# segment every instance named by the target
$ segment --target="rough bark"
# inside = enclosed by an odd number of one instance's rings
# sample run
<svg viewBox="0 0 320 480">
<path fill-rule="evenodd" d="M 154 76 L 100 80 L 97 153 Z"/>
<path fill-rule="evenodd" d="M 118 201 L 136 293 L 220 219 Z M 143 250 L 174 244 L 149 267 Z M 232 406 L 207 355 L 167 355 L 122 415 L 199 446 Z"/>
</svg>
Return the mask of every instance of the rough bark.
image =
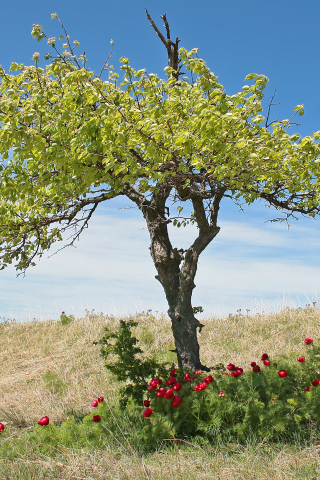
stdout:
<svg viewBox="0 0 320 480">
<path fill-rule="evenodd" d="M 155 278 L 162 284 L 169 307 L 168 314 L 171 319 L 179 368 L 186 369 L 200 369 L 208 371 L 210 370 L 200 362 L 199 345 L 197 335 L 197 329 L 201 330 L 203 326 L 194 315 L 191 301 L 198 261 L 200 254 L 218 233 L 220 229 L 216 224 L 220 201 L 223 196 L 224 190 L 216 194 L 211 210 L 210 225 L 206 217 L 201 196 L 184 189 L 180 194 L 191 199 L 193 206 L 199 230 L 198 236 L 188 250 L 173 248 L 169 238 L 167 225 L 171 221 L 165 217 L 165 205 L 172 187 L 162 183 L 159 193 L 153 195 L 151 201 L 147 200 L 142 194 L 132 187 L 127 186 L 123 193 L 138 205 L 146 220 L 151 240 L 150 252 L 158 274 Z"/>
</svg>

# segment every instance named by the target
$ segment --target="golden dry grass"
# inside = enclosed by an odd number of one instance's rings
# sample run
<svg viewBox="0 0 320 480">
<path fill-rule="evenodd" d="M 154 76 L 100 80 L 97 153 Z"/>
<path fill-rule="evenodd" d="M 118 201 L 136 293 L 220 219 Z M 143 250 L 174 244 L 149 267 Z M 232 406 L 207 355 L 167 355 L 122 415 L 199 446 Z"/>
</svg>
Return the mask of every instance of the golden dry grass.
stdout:
<svg viewBox="0 0 320 480">
<path fill-rule="evenodd" d="M 71 411 L 87 414 L 91 411 L 91 401 L 101 395 L 115 401 L 118 384 L 104 368 L 99 352 L 100 346 L 92 344 L 101 338 L 105 324 L 115 329 L 119 323 L 119 319 L 91 315 L 64 326 L 58 321 L 46 321 L 21 324 L 10 324 L 0 327 L 2 349 L 0 353 L 0 421 L 11 426 L 20 435 L 44 415 L 48 415 L 53 422 L 65 419 Z M 257 479 L 320 479 L 319 462 L 319 449 L 316 444 L 304 449 L 285 446 L 277 448 L 266 445 L 244 448 L 240 446 L 204 450 L 176 442 L 172 450 L 161 450 L 144 458 L 125 455 L 112 449 L 101 452 L 76 452 L 69 451 L 54 459 L 46 458 L 34 453 L 10 463 L 0 459 L 0 478 L 25 480 L 50 478 L 71 479 L 77 478 L 86 479 L 170 479 Z M 257 359 L 266 351 L 272 359 L 284 354 L 289 356 L 302 350 L 304 337 L 320 338 L 320 310 L 315 308 L 291 310 L 286 309 L 277 314 L 232 317 L 201 320 L 206 326 L 199 337 L 203 362 L 210 366 L 231 361 L 242 367 Z M 136 332 L 146 353 L 156 352 L 159 356 L 166 355 L 173 342 L 169 319 L 163 316 L 156 317 L 140 315 L 135 318 L 139 323 Z"/>
</svg>

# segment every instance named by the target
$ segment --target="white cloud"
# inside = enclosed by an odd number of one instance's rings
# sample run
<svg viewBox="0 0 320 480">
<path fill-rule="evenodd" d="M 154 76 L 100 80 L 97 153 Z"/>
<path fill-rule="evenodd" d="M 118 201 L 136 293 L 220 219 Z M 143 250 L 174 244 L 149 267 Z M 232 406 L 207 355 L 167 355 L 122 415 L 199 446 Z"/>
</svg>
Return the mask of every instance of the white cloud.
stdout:
<svg viewBox="0 0 320 480">
<path fill-rule="evenodd" d="M 75 248 L 69 247 L 46 259 L 60 247 L 56 243 L 36 266 L 28 270 L 25 278 L 15 278 L 15 271 L 12 266 L 0 273 L 0 282 L 2 293 L 0 316 L 4 316 L 56 318 L 62 310 L 81 314 L 86 307 L 109 313 L 125 313 L 149 309 L 166 311 L 167 307 L 163 288 L 155 278 L 156 273 L 149 251 L 150 240 L 145 221 L 138 214 L 116 213 L 108 209 L 105 214 L 98 214 L 92 218 L 89 229 L 85 230 Z M 297 296 L 312 295 L 319 291 L 320 267 L 318 251 L 312 248 L 316 243 L 317 229 L 300 225 L 288 230 L 279 225 L 267 226 L 261 222 L 259 227 L 249 222 L 220 221 L 221 231 L 200 257 L 193 300 L 195 306 L 201 304 L 207 313 L 216 309 L 222 316 L 239 308 L 250 308 L 256 299 L 262 298 L 274 303 L 285 294 Z M 198 230 L 192 226 L 170 232 L 173 245 L 185 248 L 193 242 Z"/>
</svg>

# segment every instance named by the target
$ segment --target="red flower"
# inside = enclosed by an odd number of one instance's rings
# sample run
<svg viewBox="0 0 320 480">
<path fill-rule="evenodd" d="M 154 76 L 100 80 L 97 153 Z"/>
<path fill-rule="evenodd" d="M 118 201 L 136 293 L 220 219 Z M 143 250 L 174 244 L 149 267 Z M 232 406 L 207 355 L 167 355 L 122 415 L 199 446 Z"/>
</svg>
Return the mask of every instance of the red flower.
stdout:
<svg viewBox="0 0 320 480">
<path fill-rule="evenodd" d="M 233 363 L 229 363 L 226 368 L 231 371 L 235 370 L 235 365 Z"/>
<path fill-rule="evenodd" d="M 166 383 L 167 386 L 171 386 L 175 384 L 176 382 L 176 378 L 174 377 L 170 377 Z"/>
<path fill-rule="evenodd" d="M 65 311 L 62 311 L 62 314 L 65 314 Z"/>
<path fill-rule="evenodd" d="M 143 416 L 146 417 L 146 418 L 151 416 L 153 412 L 154 411 L 150 408 L 145 408 L 147 409 L 143 412 Z"/>
<path fill-rule="evenodd" d="M 104 398 L 103 396 L 102 396 L 98 398 L 98 402 L 100 403 L 103 402 Z"/>
<path fill-rule="evenodd" d="M 256 362 L 251 362 L 251 367 L 255 367 L 257 365 Z"/>
<path fill-rule="evenodd" d="M 271 362 L 268 360 L 266 360 L 263 362 L 265 366 L 269 366 Z"/>
<path fill-rule="evenodd" d="M 181 389 L 182 385 L 180 382 L 178 382 L 173 386 L 173 390 L 175 391 L 179 391 Z"/>
<path fill-rule="evenodd" d="M 150 401 L 148 400 L 144 400 L 144 405 L 145 407 L 149 407 L 150 405 Z"/>
<path fill-rule="evenodd" d="M 174 394 L 173 390 L 172 389 L 168 389 L 164 395 L 164 398 L 168 399 L 172 399 L 171 398 Z"/>
<path fill-rule="evenodd" d="M 170 376 L 173 377 L 174 377 L 176 373 L 176 369 L 174 369 L 170 372 Z"/>
<path fill-rule="evenodd" d="M 172 399 L 171 404 L 174 408 L 178 407 L 181 403 L 183 399 L 178 395 L 174 395 Z"/>
<path fill-rule="evenodd" d="M 4 424 L 2 423 L 0 423 L 0 431 L 4 430 L 5 428 Z"/>
<path fill-rule="evenodd" d="M 264 353 L 263 355 L 262 353 L 261 360 L 263 361 L 268 359 L 268 357 L 269 359 L 268 354 Z"/>
<path fill-rule="evenodd" d="M 313 342 L 313 338 L 309 337 L 307 337 L 306 339 L 305 337 L 304 343 L 308 345 L 309 344 Z"/>
<path fill-rule="evenodd" d="M 149 385 L 148 389 L 156 389 L 158 385 L 159 385 L 163 382 L 161 381 L 163 380 L 155 378 L 157 379 L 152 379 L 150 382 L 150 387 Z"/>
<path fill-rule="evenodd" d="M 49 423 L 49 417 L 45 416 L 46 417 L 42 417 L 37 423 L 42 426 L 48 425 Z"/>
<path fill-rule="evenodd" d="M 319 384 L 320 380 L 318 379 L 315 380 L 310 383 L 314 386 L 317 386 Z"/>
<path fill-rule="evenodd" d="M 97 415 L 93 416 L 93 417 L 92 421 L 96 423 L 101 421 L 101 419 L 100 415 Z"/>
<path fill-rule="evenodd" d="M 99 401 L 95 400 L 91 403 L 92 407 L 97 407 L 98 406 L 98 402 Z"/>
<path fill-rule="evenodd" d="M 187 382 L 191 382 L 192 380 L 192 379 L 188 373 L 187 374 L 186 373 L 183 379 L 183 380 Z"/>
<path fill-rule="evenodd" d="M 195 369 L 194 374 L 199 375 L 197 374 L 201 374 L 204 372 L 201 370 L 196 370 Z"/>
<path fill-rule="evenodd" d="M 256 372 L 260 372 L 261 371 L 260 366 L 257 365 L 253 367 L 253 371 Z"/>
<path fill-rule="evenodd" d="M 205 390 L 207 387 L 207 383 L 205 382 L 200 382 L 194 387 L 194 391 L 198 391 Z"/>
<path fill-rule="evenodd" d="M 279 372 L 278 370 L 278 375 L 282 378 L 286 377 L 287 376 L 287 372 L 284 370 L 280 370 Z"/>
<path fill-rule="evenodd" d="M 221 390 L 218 395 L 218 396 L 223 397 L 221 396 L 225 396 L 225 394 L 223 390 Z"/>
<path fill-rule="evenodd" d="M 165 388 L 160 388 L 156 390 L 156 395 L 157 397 L 161 397 L 165 395 L 166 391 Z"/>
<path fill-rule="evenodd" d="M 309 386 L 308 385 L 305 389 L 306 391 L 310 391 L 311 387 Z"/>
<path fill-rule="evenodd" d="M 214 380 L 212 376 L 210 375 L 204 378 L 204 382 L 209 383 L 213 382 Z"/>
<path fill-rule="evenodd" d="M 300 362 L 300 363 L 305 361 L 305 357 L 303 356 L 299 356 L 298 358 L 297 356 L 297 361 Z"/>
<path fill-rule="evenodd" d="M 235 377 L 239 376 L 243 374 L 243 369 L 239 367 L 234 367 L 234 371 L 233 371 L 229 374 L 234 377 Z"/>
</svg>

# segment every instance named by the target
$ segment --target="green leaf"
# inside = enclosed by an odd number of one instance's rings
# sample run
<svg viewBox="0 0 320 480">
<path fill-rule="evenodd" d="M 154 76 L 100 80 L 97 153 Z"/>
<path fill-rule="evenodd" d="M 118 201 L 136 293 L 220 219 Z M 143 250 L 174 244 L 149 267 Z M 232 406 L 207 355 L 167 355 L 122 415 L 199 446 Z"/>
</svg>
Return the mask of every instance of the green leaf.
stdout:
<svg viewBox="0 0 320 480">
<path fill-rule="evenodd" d="M 254 79 L 259 75 L 255 73 L 250 73 L 252 74 L 248 74 L 245 78 L 245 80 L 250 80 Z"/>
</svg>

